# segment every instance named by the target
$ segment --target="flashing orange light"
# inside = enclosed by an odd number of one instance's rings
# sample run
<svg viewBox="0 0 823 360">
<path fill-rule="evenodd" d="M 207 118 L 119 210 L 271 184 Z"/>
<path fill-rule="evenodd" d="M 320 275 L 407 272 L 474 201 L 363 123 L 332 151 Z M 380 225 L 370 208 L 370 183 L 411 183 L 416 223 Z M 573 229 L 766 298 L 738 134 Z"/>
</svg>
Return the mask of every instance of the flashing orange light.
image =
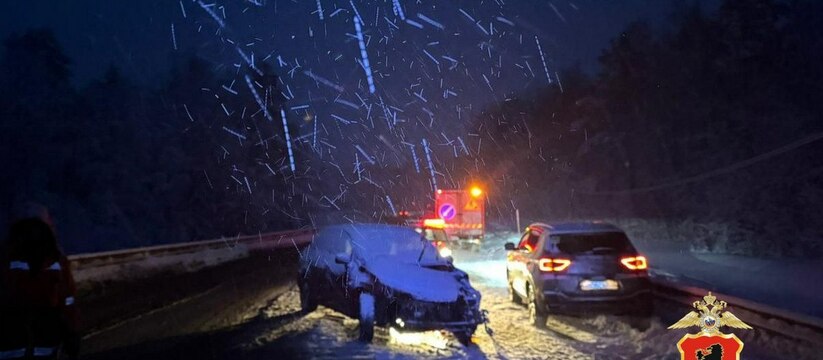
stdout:
<svg viewBox="0 0 823 360">
<path fill-rule="evenodd" d="M 478 197 L 482 195 L 483 193 L 482 189 L 476 186 L 470 189 L 470 194 L 474 197 Z"/>
<path fill-rule="evenodd" d="M 442 194 L 442 190 L 441 189 L 437 189 L 437 194 Z"/>
<path fill-rule="evenodd" d="M 424 219 L 422 224 L 426 227 L 432 228 L 436 228 L 440 229 L 445 228 L 445 221 L 442 219 Z"/>
<path fill-rule="evenodd" d="M 548 272 L 559 272 L 564 270 L 570 266 L 571 262 L 569 259 L 565 259 L 541 258 L 538 262 L 539 268 L 541 271 Z"/>
<path fill-rule="evenodd" d="M 624 266 L 630 270 L 643 270 L 647 269 L 647 261 L 645 256 L 637 256 L 633 257 L 627 257 L 621 258 L 621 262 Z"/>
</svg>

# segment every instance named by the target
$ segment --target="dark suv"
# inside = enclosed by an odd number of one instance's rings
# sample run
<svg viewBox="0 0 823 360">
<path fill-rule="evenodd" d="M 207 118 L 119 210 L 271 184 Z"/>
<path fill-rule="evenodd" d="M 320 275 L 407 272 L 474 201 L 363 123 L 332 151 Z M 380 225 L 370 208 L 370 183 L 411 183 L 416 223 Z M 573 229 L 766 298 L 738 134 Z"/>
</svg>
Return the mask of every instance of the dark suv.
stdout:
<svg viewBox="0 0 823 360">
<path fill-rule="evenodd" d="M 638 253 L 624 232 L 613 225 L 595 222 L 582 223 L 546 224 L 536 222 L 527 228 L 518 245 L 506 242 L 507 258 L 507 275 L 509 292 L 512 302 L 528 304 L 530 322 L 536 326 L 545 326 L 548 312 L 588 312 L 596 310 L 606 310 L 644 315 L 650 313 L 652 305 L 646 258 Z"/>
</svg>

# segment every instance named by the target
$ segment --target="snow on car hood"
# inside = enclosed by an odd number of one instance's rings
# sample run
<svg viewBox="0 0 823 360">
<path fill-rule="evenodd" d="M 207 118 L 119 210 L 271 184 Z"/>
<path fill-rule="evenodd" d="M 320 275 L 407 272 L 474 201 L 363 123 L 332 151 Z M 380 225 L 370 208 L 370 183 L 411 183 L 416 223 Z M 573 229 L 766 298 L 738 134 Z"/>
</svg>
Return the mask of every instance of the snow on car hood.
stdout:
<svg viewBox="0 0 823 360">
<path fill-rule="evenodd" d="M 370 272 L 381 282 L 392 289 L 406 293 L 417 299 L 434 302 L 451 302 L 457 300 L 462 285 L 453 271 L 444 271 L 427 268 L 415 263 L 402 263 L 391 257 L 377 257 L 366 262 L 365 267 Z"/>
</svg>

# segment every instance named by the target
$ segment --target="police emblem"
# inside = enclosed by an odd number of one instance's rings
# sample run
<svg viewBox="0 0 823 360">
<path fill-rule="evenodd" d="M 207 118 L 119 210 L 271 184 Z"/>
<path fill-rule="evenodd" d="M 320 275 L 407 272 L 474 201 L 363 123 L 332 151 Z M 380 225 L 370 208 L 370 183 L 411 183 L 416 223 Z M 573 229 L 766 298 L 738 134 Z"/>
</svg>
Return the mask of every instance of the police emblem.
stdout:
<svg viewBox="0 0 823 360">
<path fill-rule="evenodd" d="M 721 311 L 727 307 L 726 301 L 719 301 L 709 292 L 702 300 L 694 302 L 693 307 L 698 311 L 692 311 L 667 329 L 679 329 L 697 326 L 702 330 L 696 334 L 687 334 L 676 344 L 681 355 L 681 360 L 739 360 L 743 347 L 742 341 L 733 334 L 724 334 L 719 331 L 720 327 L 724 326 L 743 329 L 753 329 L 729 311 Z"/>
</svg>

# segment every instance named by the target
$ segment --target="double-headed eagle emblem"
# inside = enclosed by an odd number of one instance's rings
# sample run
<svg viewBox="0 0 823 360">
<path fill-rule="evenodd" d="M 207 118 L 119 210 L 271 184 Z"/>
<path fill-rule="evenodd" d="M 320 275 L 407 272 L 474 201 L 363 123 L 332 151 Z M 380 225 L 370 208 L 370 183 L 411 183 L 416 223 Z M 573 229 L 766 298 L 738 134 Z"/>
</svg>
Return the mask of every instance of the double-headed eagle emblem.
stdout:
<svg viewBox="0 0 823 360">
<path fill-rule="evenodd" d="M 692 306 L 700 312 L 692 311 L 674 324 L 668 327 L 668 329 L 680 329 L 695 326 L 700 327 L 703 333 L 707 335 L 711 335 L 719 332 L 719 328 L 723 326 L 744 329 L 751 329 L 753 328 L 742 321 L 729 311 L 720 312 L 727 307 L 726 301 L 718 301 L 709 291 L 708 295 L 704 296 L 702 301 L 695 301 Z"/>
</svg>

